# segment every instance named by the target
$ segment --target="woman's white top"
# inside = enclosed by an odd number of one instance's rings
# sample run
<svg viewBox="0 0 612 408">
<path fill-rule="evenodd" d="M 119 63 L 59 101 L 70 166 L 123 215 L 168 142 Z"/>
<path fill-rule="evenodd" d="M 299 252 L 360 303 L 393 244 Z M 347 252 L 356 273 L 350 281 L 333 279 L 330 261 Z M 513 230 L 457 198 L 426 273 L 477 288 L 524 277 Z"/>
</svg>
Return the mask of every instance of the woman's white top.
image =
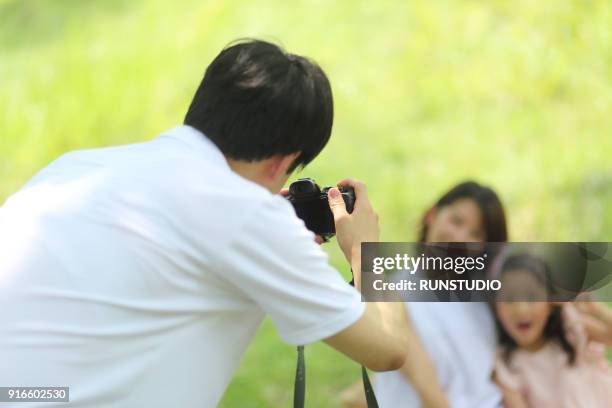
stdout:
<svg viewBox="0 0 612 408">
<path fill-rule="evenodd" d="M 492 380 L 496 347 L 496 336 L 493 316 L 487 304 L 477 302 L 469 303 L 454 302 L 450 303 L 422 302 L 404 303 L 423 344 L 434 364 L 440 382 L 452 408 L 489 408 L 501 406 L 501 393 Z M 381 408 L 421 407 L 422 405 L 416 392 L 398 370 L 377 374 L 374 383 L 376 395 Z"/>
</svg>

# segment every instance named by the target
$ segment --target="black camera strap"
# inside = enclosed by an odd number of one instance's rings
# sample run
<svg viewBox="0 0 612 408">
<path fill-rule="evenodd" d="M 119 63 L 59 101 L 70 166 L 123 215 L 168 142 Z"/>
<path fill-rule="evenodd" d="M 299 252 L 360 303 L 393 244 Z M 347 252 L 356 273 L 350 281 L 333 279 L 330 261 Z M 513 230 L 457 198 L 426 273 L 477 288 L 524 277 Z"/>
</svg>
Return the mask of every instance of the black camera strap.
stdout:
<svg viewBox="0 0 612 408">
<path fill-rule="evenodd" d="M 294 408 L 305 408 L 305 390 L 306 374 L 305 369 L 304 346 L 302 345 L 297 347 L 298 356 L 294 389 Z M 362 378 L 367 405 L 368 408 L 378 408 L 378 403 L 373 390 L 366 368 L 362 365 Z M 354 280 L 351 280 L 350 284 L 354 287 Z"/>
<path fill-rule="evenodd" d="M 297 349 L 298 355 L 294 391 L 294 408 L 305 408 L 305 369 L 304 346 L 298 346 Z M 378 404 L 366 369 L 363 365 L 362 367 L 362 378 L 367 405 L 368 408 L 378 408 Z"/>
<path fill-rule="evenodd" d="M 294 389 L 294 408 L 304 408 L 305 400 L 305 368 L 304 351 L 304 347 L 304 345 L 297 346 L 298 357 Z"/>
<path fill-rule="evenodd" d="M 362 365 L 362 379 L 364 387 L 364 390 L 368 408 L 378 408 L 378 403 L 367 372 L 366 368 Z"/>
</svg>

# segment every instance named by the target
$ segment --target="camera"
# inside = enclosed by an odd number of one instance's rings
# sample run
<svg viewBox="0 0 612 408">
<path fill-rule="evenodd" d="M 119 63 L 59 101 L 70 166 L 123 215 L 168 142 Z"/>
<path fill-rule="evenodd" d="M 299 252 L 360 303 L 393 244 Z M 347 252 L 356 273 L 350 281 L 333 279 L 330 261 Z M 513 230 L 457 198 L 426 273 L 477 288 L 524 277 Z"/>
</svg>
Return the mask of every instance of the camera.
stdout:
<svg viewBox="0 0 612 408">
<path fill-rule="evenodd" d="M 290 201 L 293 206 L 298 217 L 303 220 L 307 228 L 316 234 L 325 238 L 329 238 L 335 235 L 335 227 L 334 218 L 330 208 L 327 196 L 328 190 L 333 187 L 320 188 L 315 181 L 309 178 L 304 178 L 294 181 L 289 187 L 289 193 L 286 198 Z M 352 213 L 355 201 L 355 195 L 353 187 L 340 187 L 339 190 L 346 206 L 347 212 Z"/>
</svg>

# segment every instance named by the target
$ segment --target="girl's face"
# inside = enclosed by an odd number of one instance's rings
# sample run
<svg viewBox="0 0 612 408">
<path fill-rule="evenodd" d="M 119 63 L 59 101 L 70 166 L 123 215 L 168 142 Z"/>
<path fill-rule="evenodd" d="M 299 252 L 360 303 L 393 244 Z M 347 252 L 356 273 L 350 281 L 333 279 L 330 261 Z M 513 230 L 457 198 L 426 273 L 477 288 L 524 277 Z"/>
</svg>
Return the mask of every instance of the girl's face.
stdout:
<svg viewBox="0 0 612 408">
<path fill-rule="evenodd" d="M 546 299 L 546 290 L 538 280 L 530 272 L 523 270 L 504 271 L 501 281 L 502 290 L 495 305 L 497 317 L 506 333 L 516 342 L 519 347 L 533 351 L 539 349 L 545 342 L 543 333 L 552 309 L 551 303 L 544 301 L 536 301 Z"/>
<path fill-rule="evenodd" d="M 467 198 L 460 198 L 447 205 L 438 208 L 434 207 L 428 214 L 426 220 L 428 229 L 426 239 L 427 242 L 483 242 L 486 238 L 482 220 L 481 211 L 478 205 L 473 199 Z"/>
</svg>

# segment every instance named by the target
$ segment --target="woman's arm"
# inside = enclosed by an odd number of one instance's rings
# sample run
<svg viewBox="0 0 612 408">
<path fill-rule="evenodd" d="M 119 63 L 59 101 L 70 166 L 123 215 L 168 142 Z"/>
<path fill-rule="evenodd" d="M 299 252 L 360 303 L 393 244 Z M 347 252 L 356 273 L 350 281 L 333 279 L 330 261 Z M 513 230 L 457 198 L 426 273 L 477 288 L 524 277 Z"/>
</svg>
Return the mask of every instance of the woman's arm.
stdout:
<svg viewBox="0 0 612 408">
<path fill-rule="evenodd" d="M 612 309 L 599 302 L 589 301 L 591 302 L 577 302 L 576 306 L 580 313 L 580 319 L 584 326 L 589 339 L 602 343 L 608 346 L 612 346 Z"/>
<path fill-rule="evenodd" d="M 438 380 L 437 374 L 434 366 L 418 335 L 411 322 L 410 316 L 407 314 L 408 325 L 409 327 L 407 339 L 409 343 L 409 347 L 410 353 L 404 364 L 400 369 L 400 372 L 415 389 L 419 396 L 424 407 L 431 408 L 446 408 L 450 406 L 448 401 Z"/>
</svg>

